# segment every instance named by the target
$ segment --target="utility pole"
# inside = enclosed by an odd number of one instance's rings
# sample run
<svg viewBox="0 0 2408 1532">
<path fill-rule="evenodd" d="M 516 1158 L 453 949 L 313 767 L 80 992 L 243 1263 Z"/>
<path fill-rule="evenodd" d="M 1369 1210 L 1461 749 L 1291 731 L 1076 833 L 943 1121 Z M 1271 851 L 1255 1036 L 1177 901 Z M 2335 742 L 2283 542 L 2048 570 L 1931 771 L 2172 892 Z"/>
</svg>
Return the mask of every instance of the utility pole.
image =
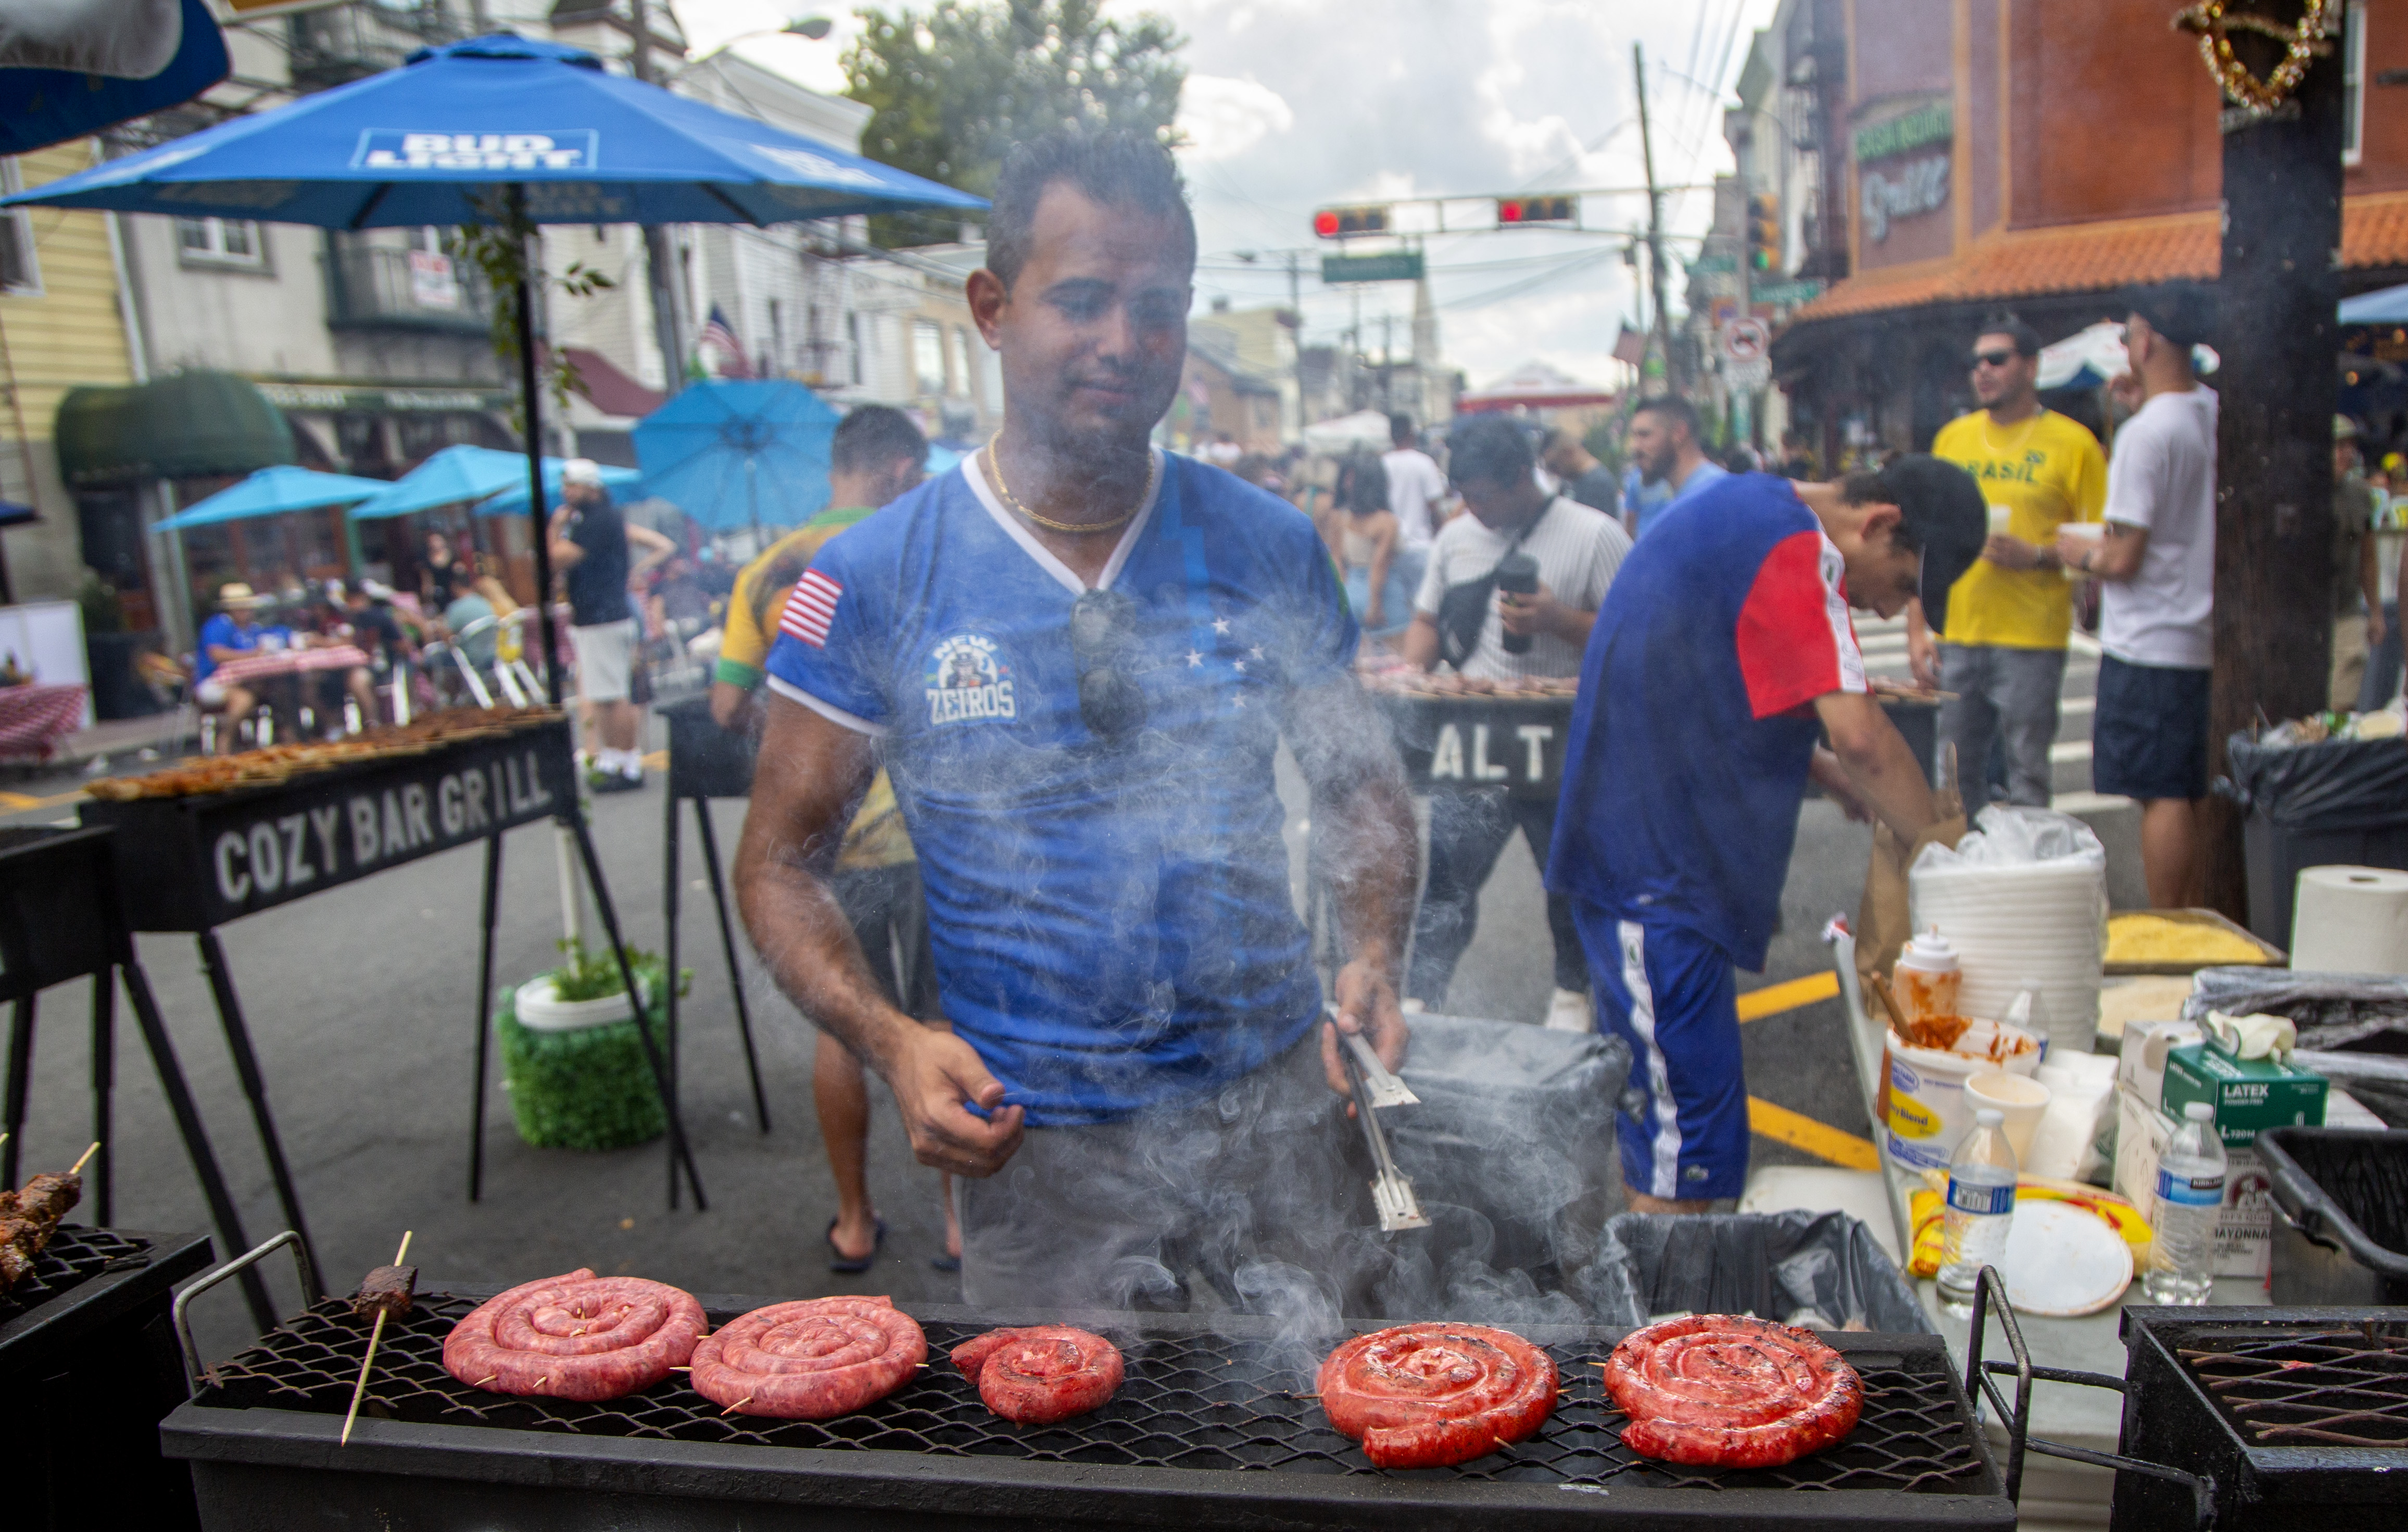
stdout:
<svg viewBox="0 0 2408 1532">
<path fill-rule="evenodd" d="M 1302 336 L 1300 299 L 1300 252 L 1292 250 L 1287 252 L 1286 265 L 1290 300 L 1289 308 L 1293 379 L 1296 392 L 1296 418 L 1287 424 L 1299 433 L 1305 423 L 1306 408 L 1303 393 Z"/>
<path fill-rule="evenodd" d="M 1649 116 L 1642 46 L 1634 42 L 1633 55 L 1649 211 L 1648 243 L 1650 248 L 1654 317 L 1651 328 L 1664 363 L 1667 387 L 1678 393 L 1673 373 L 1673 359 L 1666 301 L 1667 271 L 1662 225 L 1662 201 L 1652 150 L 1652 128 Z M 1644 370 L 1642 362 L 1641 389 L 1644 392 Z"/>
<path fill-rule="evenodd" d="M 1392 346 L 1393 312 L 1382 315 L 1383 345 L 1381 370 L 1381 395 L 1383 413 L 1393 412 L 1393 399 L 1392 379 L 1394 366 Z"/>
<path fill-rule="evenodd" d="M 2210 771 L 2225 771 L 2227 737 L 2263 718 L 2277 721 L 2324 709 L 2328 699 L 2331 613 L 2332 421 L 2336 408 L 2337 288 L 2333 252 L 2340 248 L 2343 180 L 2344 79 L 2338 48 L 2308 67 L 2289 108 L 2256 122 L 2227 113 L 2223 141 L 2224 226 L 2219 283 L 2219 404 Z M 2240 817 L 2227 799 L 2209 797 L 2204 839 L 2207 903 L 2238 919 L 2247 909 Z"/>
<path fill-rule="evenodd" d="M 681 391 L 684 380 L 683 289 L 670 229 L 663 224 L 643 225 L 649 292 L 652 308 L 656 341 L 663 358 L 665 394 L 673 395 Z M 637 80 L 653 84 L 650 42 L 649 0 L 630 0 L 634 46 L 629 59 Z"/>
</svg>

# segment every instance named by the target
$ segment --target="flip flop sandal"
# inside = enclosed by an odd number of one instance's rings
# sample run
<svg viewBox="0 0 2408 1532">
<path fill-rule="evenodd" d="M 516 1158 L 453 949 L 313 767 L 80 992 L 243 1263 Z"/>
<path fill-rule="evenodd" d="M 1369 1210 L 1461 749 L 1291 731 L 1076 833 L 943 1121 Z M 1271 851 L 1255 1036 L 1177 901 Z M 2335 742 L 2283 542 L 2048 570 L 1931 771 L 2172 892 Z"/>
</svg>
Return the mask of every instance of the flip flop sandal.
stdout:
<svg viewBox="0 0 2408 1532">
<path fill-rule="evenodd" d="M 940 1253 L 930 1257 L 930 1265 L 937 1271 L 949 1274 L 957 1273 L 962 1269 L 962 1260 L 960 1256 Z"/>
<path fill-rule="evenodd" d="M 825 1237 L 833 1256 L 829 1265 L 829 1271 L 839 1274 L 860 1274 L 868 1271 L 875 1263 L 882 1248 L 886 1230 L 882 1218 L 874 1219 L 873 1250 L 860 1257 L 847 1256 L 836 1245 L 832 1235 L 838 1219 L 831 1218 Z"/>
</svg>

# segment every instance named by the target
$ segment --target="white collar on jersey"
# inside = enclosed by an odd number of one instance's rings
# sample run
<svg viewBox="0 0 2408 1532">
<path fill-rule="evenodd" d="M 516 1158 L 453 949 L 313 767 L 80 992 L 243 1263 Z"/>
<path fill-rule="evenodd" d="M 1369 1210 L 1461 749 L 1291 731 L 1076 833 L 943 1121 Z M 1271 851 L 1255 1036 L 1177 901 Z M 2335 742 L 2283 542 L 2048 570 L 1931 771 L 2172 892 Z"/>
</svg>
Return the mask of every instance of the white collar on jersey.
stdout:
<svg viewBox="0 0 2408 1532">
<path fill-rule="evenodd" d="M 984 476 L 983 452 L 971 453 L 962 465 L 966 481 L 985 511 L 1038 565 L 1073 594 L 1082 594 L 1090 587 L 1036 537 L 1024 520 L 1007 510 Z M 1123 534 L 1101 572 L 1095 589 L 1110 589 L 1115 582 L 1136 543 L 1149 523 L 1161 495 L 1161 483 L 1170 470 L 1168 463 L 1157 461 L 1147 498 Z M 1160 459 L 1160 448 L 1148 449 Z"/>
</svg>

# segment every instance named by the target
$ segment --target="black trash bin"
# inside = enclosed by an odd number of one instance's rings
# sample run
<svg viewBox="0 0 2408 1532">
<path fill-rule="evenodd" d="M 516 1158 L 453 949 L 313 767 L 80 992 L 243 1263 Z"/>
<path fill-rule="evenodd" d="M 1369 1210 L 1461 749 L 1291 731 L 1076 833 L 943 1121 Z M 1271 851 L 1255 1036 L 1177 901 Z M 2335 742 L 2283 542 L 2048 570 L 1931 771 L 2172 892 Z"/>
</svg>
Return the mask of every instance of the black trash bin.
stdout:
<svg viewBox="0 0 2408 1532">
<path fill-rule="evenodd" d="M 1863 1223 L 1844 1213 L 1795 1210 L 1777 1213 L 1686 1216 L 1624 1214 L 1610 1221 L 1598 1241 L 1598 1253 L 1577 1278 L 1578 1292 L 1590 1315 L 1600 1324 L 1636 1326 L 1672 1312 L 1751 1314 L 1762 1319 L 1822 1329 L 1863 1329 L 1885 1334 L 1912 1334 L 1933 1330 L 1911 1285 Z"/>
<path fill-rule="evenodd" d="M 2408 742 L 2399 738 L 2335 741 L 2284 747 L 2260 743 L 2237 732 L 2228 741 L 2229 775 L 2215 785 L 2242 809 L 2250 930 L 2276 946 L 2289 947 L 2295 889 L 2299 872 L 2313 866 L 2349 865 L 2408 870 Z"/>
</svg>

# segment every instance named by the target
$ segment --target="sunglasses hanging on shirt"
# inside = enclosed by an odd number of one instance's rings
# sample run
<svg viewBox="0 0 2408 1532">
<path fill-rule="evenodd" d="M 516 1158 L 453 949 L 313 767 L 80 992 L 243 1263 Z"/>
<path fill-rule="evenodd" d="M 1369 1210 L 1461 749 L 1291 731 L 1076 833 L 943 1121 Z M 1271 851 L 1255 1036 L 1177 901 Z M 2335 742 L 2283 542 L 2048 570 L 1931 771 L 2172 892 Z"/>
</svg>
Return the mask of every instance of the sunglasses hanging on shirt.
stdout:
<svg viewBox="0 0 2408 1532">
<path fill-rule="evenodd" d="M 1081 717 L 1093 733 L 1108 741 L 1116 741 L 1143 725 L 1147 713 L 1146 697 L 1128 668 L 1136 649 L 1138 608 L 1132 598 L 1118 591 L 1093 589 L 1083 592 L 1073 604 L 1069 625 L 1070 645 L 1077 672 Z"/>
</svg>

